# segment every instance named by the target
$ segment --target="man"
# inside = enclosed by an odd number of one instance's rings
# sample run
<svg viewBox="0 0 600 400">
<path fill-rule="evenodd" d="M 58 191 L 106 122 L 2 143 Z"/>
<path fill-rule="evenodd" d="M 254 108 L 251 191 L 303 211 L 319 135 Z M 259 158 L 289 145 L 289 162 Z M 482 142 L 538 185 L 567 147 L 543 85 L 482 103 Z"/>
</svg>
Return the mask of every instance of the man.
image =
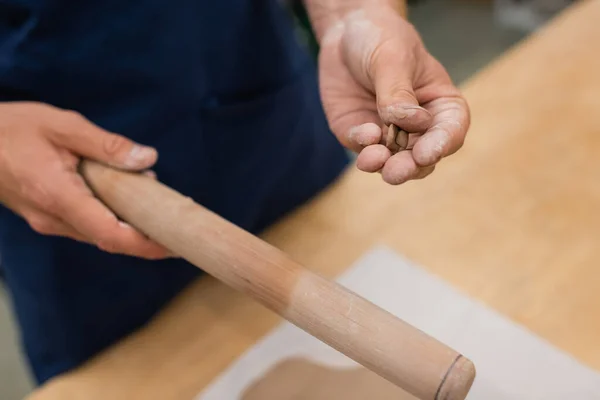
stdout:
<svg viewBox="0 0 600 400">
<path fill-rule="evenodd" d="M 414 28 L 404 18 L 404 5 L 398 0 L 306 0 L 306 4 L 320 48 L 319 66 L 320 98 L 315 68 L 295 40 L 289 19 L 277 0 L 175 1 L 143 0 L 68 1 L 64 0 L 0 0 L 0 202 L 0 251 L 6 281 L 21 329 L 24 348 L 39 384 L 78 365 L 148 321 L 155 313 L 197 275 L 197 270 L 119 220 L 95 198 L 76 171 L 79 160 L 85 156 L 127 170 L 153 170 L 161 181 L 251 232 L 258 232 L 332 182 L 348 164 L 344 147 L 358 152 L 357 166 L 365 172 L 380 173 L 385 182 L 395 185 L 430 174 L 438 161 L 460 149 L 469 125 L 468 107 L 442 66 L 427 52 Z M 411 133 L 412 150 L 390 154 L 380 127 L 394 124 Z"/>
</svg>

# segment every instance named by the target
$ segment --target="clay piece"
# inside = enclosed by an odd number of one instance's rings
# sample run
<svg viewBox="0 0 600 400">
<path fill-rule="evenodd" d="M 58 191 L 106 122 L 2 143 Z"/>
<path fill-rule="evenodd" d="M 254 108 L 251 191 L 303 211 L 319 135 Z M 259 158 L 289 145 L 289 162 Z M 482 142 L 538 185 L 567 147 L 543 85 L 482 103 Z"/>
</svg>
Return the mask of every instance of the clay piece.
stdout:
<svg viewBox="0 0 600 400">
<path fill-rule="evenodd" d="M 408 148 L 408 133 L 403 130 L 399 128 L 394 124 L 389 124 L 386 140 L 386 147 L 388 148 L 394 153 L 404 150 Z"/>
</svg>

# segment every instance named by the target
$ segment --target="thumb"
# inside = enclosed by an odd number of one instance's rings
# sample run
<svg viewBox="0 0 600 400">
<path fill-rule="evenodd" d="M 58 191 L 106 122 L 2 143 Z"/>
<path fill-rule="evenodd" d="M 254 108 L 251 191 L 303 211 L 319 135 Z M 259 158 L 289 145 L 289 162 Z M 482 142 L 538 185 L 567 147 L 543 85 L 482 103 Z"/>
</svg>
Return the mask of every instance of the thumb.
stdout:
<svg viewBox="0 0 600 400">
<path fill-rule="evenodd" d="M 117 168 L 129 170 L 141 170 L 148 169 L 157 162 L 158 154 L 154 148 L 138 144 L 123 136 L 109 132 L 99 127 L 77 113 L 65 110 L 54 122 L 52 135 L 52 139 L 55 144 L 66 148 L 81 156 L 95 160 Z"/>
<path fill-rule="evenodd" d="M 373 56 L 371 68 L 373 80 L 377 101 L 378 112 L 382 120 L 386 125 L 395 124 L 401 129 L 411 133 L 424 132 L 428 129 L 432 121 L 432 117 L 430 113 L 420 106 L 413 87 L 413 77 L 415 73 L 417 60 L 412 57 L 407 57 L 406 53 L 398 50 L 403 47 L 401 43 L 392 40 L 381 45 Z"/>
</svg>

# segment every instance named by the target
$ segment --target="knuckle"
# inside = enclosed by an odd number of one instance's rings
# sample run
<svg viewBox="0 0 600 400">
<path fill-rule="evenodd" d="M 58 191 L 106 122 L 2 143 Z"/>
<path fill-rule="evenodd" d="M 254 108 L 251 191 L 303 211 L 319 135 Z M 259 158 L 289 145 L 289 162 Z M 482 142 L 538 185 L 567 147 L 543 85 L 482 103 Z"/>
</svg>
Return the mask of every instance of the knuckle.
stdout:
<svg viewBox="0 0 600 400">
<path fill-rule="evenodd" d="M 45 212 L 52 213 L 58 211 L 58 202 L 56 198 L 51 191 L 41 184 L 37 182 L 32 183 L 24 184 L 21 189 L 22 195 L 27 199 L 37 208 Z"/>
<path fill-rule="evenodd" d="M 456 146 L 456 150 L 457 150 L 461 149 L 464 146 L 466 139 L 464 136 L 460 136 L 456 141 L 455 148 Z"/>
<path fill-rule="evenodd" d="M 116 244 L 114 241 L 108 240 L 101 240 L 97 241 L 97 247 L 102 250 L 106 252 L 114 254 L 118 252 L 117 250 L 118 248 Z"/>
<path fill-rule="evenodd" d="M 36 108 L 40 111 L 43 112 L 47 112 L 51 111 L 53 112 L 58 111 L 62 111 L 62 110 L 55 106 L 51 104 L 42 102 L 34 102 L 36 101 L 27 103 L 28 106 Z"/>
<path fill-rule="evenodd" d="M 63 115 L 68 119 L 72 121 L 79 122 L 83 121 L 85 119 L 82 114 L 77 111 L 73 110 L 63 110 Z"/>
<path fill-rule="evenodd" d="M 58 139 L 63 140 L 67 137 L 72 135 L 74 131 L 79 131 L 85 130 L 86 126 L 86 121 L 84 117 L 78 112 L 73 110 L 66 110 L 62 109 L 56 114 L 52 114 L 57 117 L 53 117 L 55 122 L 55 129 L 53 133 Z"/>
<path fill-rule="evenodd" d="M 48 219 L 38 215 L 30 215 L 26 218 L 30 227 L 36 232 L 40 234 L 47 235 L 53 233 L 54 229 L 54 224 Z"/>
<path fill-rule="evenodd" d="M 386 65 L 387 49 L 390 46 L 391 40 L 387 39 L 379 42 L 374 46 L 372 47 L 366 57 L 363 58 L 361 67 L 367 73 L 367 77 L 372 81 L 376 78 L 380 69 Z"/>
<path fill-rule="evenodd" d="M 403 104 L 412 104 L 416 102 L 414 91 L 412 89 L 406 82 L 397 82 L 390 85 L 385 95 L 379 97 L 377 103 L 379 109 L 389 110 L 395 108 Z"/>
<path fill-rule="evenodd" d="M 140 252 L 139 256 L 148 260 L 159 260 L 165 258 L 165 254 L 161 252 L 157 251 L 143 251 L 145 252 Z"/>
<path fill-rule="evenodd" d="M 111 155 L 115 155 L 126 149 L 129 143 L 128 140 L 121 136 L 112 133 L 108 133 L 105 137 L 103 141 L 103 147 L 106 154 Z"/>
<path fill-rule="evenodd" d="M 104 229 L 98 232 L 96 236 L 96 241 L 97 247 L 106 252 L 115 254 L 122 252 L 123 247 L 122 239 L 109 230 Z"/>
<path fill-rule="evenodd" d="M 15 103 L 19 108 L 23 112 L 30 112 L 32 111 L 40 113 L 47 113 L 48 111 L 52 111 L 57 110 L 57 108 L 47 103 L 35 101 L 24 100 L 17 103 Z"/>
</svg>

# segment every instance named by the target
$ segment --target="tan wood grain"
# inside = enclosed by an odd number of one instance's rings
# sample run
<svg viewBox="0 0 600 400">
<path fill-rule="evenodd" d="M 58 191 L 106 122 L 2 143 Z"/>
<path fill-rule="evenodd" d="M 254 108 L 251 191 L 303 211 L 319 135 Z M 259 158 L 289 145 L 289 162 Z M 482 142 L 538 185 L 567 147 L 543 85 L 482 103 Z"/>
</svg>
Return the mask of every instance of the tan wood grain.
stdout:
<svg viewBox="0 0 600 400">
<path fill-rule="evenodd" d="M 459 153 L 443 162 L 429 178 L 393 188 L 385 185 L 378 175 L 366 175 L 353 169 L 317 199 L 274 226 L 262 236 L 301 263 L 328 277 L 335 277 L 373 245 L 384 243 L 591 366 L 600 369 L 600 203 L 600 23 L 600 0 L 580 1 L 543 29 L 462 86 L 472 108 L 473 121 L 467 144 Z M 208 277 L 192 285 L 144 329 L 126 339 L 76 371 L 53 380 L 31 397 L 36 400 L 71 399 L 191 399 L 243 352 L 280 321 L 272 312 Z"/>
</svg>

